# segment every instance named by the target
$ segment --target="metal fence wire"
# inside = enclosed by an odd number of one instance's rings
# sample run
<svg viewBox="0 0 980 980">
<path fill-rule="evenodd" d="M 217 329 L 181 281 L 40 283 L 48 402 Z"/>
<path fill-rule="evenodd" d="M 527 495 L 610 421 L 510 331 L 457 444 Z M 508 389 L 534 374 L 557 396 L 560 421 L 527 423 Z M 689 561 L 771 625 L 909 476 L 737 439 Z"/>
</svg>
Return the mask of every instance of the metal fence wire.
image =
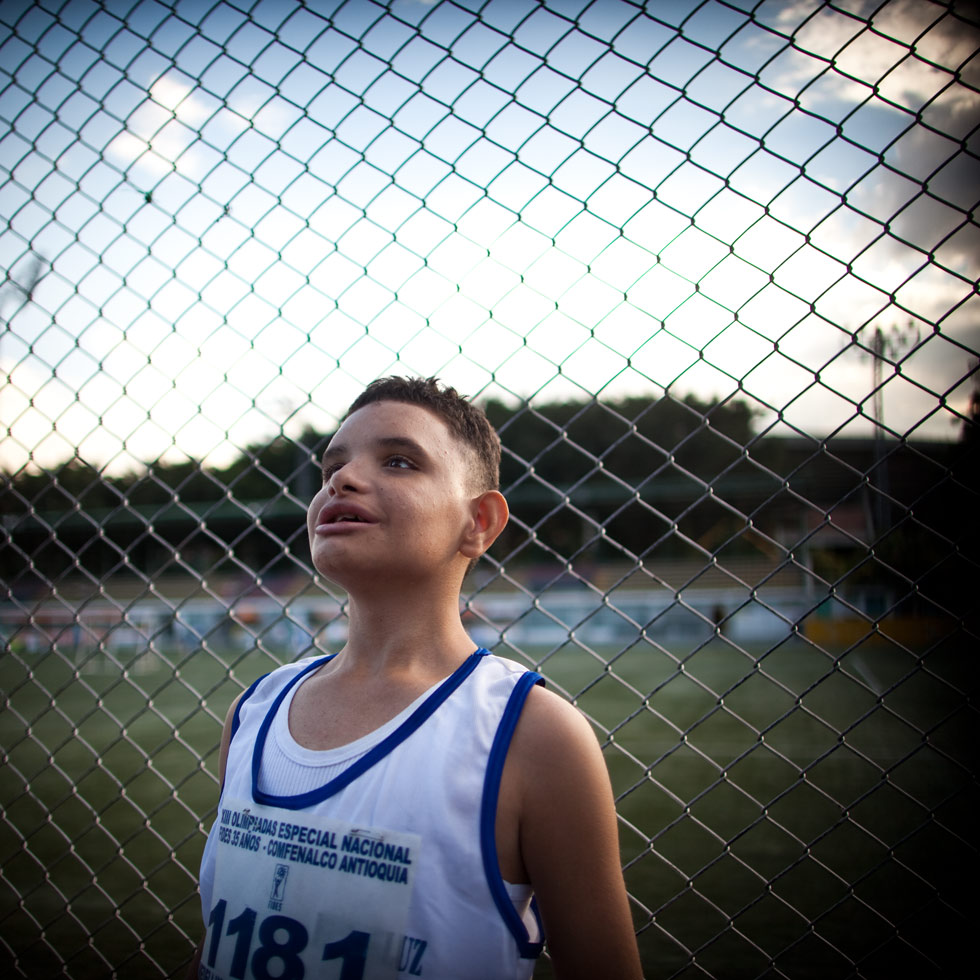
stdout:
<svg viewBox="0 0 980 980">
<path fill-rule="evenodd" d="M 368 380 L 387 374 L 437 375 L 485 406 L 501 433 L 513 523 L 468 580 L 462 614 L 476 641 L 537 668 L 595 724 L 616 790 L 624 869 L 647 977 L 837 977 L 953 976 L 975 895 L 978 436 L 980 313 L 976 291 L 980 29 L 973 4 L 919 1 L 604 0 L 259 0 L 5 0 L 0 7 L 0 284 L 3 446 L 0 960 L 8 977 L 182 976 L 201 931 L 195 872 L 216 805 L 216 747 L 226 706 L 255 676 L 312 650 L 337 650 L 346 633 L 344 596 L 311 570 L 302 515 L 317 485 L 316 458 L 347 404 Z"/>
</svg>

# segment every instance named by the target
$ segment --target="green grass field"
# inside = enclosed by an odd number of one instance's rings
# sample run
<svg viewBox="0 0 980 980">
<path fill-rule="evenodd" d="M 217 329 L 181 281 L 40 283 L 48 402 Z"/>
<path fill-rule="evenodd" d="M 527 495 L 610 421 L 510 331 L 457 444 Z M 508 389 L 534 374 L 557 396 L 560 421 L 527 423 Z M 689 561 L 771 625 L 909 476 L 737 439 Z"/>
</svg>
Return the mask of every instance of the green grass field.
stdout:
<svg viewBox="0 0 980 980">
<path fill-rule="evenodd" d="M 574 699 L 598 725 L 622 818 L 622 852 L 647 977 L 835 977 L 941 976 L 967 921 L 966 883 L 975 852 L 974 711 L 966 701 L 972 682 L 967 649 L 949 642 L 920 662 L 895 646 L 867 645 L 837 659 L 801 640 L 748 653 L 717 639 L 679 662 L 649 644 L 592 653 L 569 644 L 554 653 L 498 648 L 500 654 L 538 663 L 554 688 Z M 81 978 L 180 976 L 201 930 L 195 872 L 216 801 L 216 753 L 222 716 L 240 687 L 275 665 L 270 655 L 211 652 L 188 655 L 143 655 L 121 669 L 102 656 L 2 654 L 0 674 L 5 707 L 0 717 L 0 744 L 4 753 L 0 829 L 0 959 L 6 976 Z M 535 976 L 552 975 L 543 960 Z"/>
</svg>

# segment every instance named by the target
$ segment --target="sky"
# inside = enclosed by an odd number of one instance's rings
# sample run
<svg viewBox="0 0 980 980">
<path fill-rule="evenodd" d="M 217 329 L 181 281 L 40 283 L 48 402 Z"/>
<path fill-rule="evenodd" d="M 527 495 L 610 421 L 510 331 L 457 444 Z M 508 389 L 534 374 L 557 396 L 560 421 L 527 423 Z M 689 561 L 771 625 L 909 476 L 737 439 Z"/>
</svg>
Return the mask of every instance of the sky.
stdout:
<svg viewBox="0 0 980 980">
<path fill-rule="evenodd" d="M 72 455 L 119 472 L 162 458 L 226 463 L 244 446 L 309 426 L 328 432 L 365 383 L 387 373 L 438 375 L 469 396 L 512 401 L 671 394 L 749 401 L 758 431 L 781 435 L 870 435 L 875 417 L 891 437 L 955 439 L 977 377 L 980 317 L 976 288 L 980 30 L 927 0 L 761 3 L 489 0 L 194 3 L 5 0 L 0 9 L 0 306 L 0 466 L 54 465 Z"/>
</svg>

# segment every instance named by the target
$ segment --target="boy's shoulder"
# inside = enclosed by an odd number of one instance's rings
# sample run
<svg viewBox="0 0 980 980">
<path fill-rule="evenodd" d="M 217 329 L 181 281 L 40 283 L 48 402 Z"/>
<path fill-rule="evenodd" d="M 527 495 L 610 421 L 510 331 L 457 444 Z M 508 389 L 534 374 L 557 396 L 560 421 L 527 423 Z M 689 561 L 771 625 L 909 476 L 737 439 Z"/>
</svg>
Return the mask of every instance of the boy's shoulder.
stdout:
<svg viewBox="0 0 980 980">
<path fill-rule="evenodd" d="M 568 748 L 570 739 L 578 742 L 582 740 L 591 748 L 596 744 L 596 736 L 591 724 L 582 712 L 575 705 L 542 684 L 530 689 L 521 717 L 521 724 L 525 731 L 525 737 L 535 744 L 539 750 L 545 746 L 562 756 Z"/>
</svg>

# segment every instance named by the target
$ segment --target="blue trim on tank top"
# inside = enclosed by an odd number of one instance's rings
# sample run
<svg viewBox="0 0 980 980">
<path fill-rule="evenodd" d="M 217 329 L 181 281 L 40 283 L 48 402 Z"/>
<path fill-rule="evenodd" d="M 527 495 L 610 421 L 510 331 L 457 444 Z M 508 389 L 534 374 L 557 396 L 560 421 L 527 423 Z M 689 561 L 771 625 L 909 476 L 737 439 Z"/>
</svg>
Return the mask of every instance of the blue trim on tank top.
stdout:
<svg viewBox="0 0 980 980">
<path fill-rule="evenodd" d="M 481 808 L 480 825 L 481 848 L 486 878 L 494 903 L 517 944 L 522 959 L 535 958 L 542 952 L 544 941 L 531 942 L 527 928 L 508 893 L 500 871 L 495 832 L 499 791 L 504 765 L 515 728 L 527 697 L 532 687 L 545 681 L 538 673 L 528 671 L 520 677 L 510 695 L 492 745 L 488 761 Z M 539 935 L 543 937 L 543 926 L 536 902 L 532 897 L 531 907 L 538 926 Z"/>
<path fill-rule="evenodd" d="M 234 738 L 241 724 L 240 715 L 241 710 L 245 702 L 254 692 L 262 680 L 270 674 L 265 674 L 256 679 L 244 692 L 238 700 L 233 716 L 229 741 Z"/>
<path fill-rule="evenodd" d="M 482 647 L 468 657 L 396 730 L 386 737 L 340 774 L 323 786 L 295 796 L 280 796 L 263 792 L 257 787 L 263 748 L 274 718 L 290 690 L 305 676 L 329 660 L 329 656 L 315 661 L 289 681 L 278 695 L 266 714 L 257 733 L 253 749 L 251 781 L 252 796 L 256 803 L 292 810 L 299 810 L 319 804 L 342 790 L 388 754 L 412 734 L 442 705 L 473 671 L 488 651 Z"/>
</svg>

